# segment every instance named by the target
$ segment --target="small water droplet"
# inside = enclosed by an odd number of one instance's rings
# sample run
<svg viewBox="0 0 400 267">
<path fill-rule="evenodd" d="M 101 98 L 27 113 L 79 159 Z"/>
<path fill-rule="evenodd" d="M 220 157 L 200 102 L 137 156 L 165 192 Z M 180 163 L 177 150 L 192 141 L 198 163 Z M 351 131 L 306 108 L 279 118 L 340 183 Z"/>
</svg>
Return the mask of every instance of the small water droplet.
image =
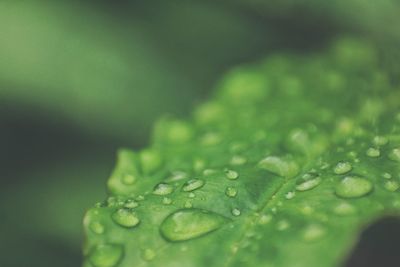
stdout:
<svg viewBox="0 0 400 267">
<path fill-rule="evenodd" d="M 140 223 L 140 219 L 137 217 L 136 213 L 129 209 L 124 208 L 120 208 L 122 209 L 119 209 L 112 214 L 112 218 L 114 222 L 123 227 L 130 228 L 132 228 L 136 226 Z"/>
<path fill-rule="evenodd" d="M 181 180 L 188 178 L 188 176 L 186 172 L 182 171 L 174 171 L 166 180 L 166 181 L 173 182 Z"/>
<path fill-rule="evenodd" d="M 350 163 L 348 162 L 339 162 L 334 168 L 334 173 L 339 175 L 347 173 L 351 171 L 352 169 L 352 167 Z"/>
<path fill-rule="evenodd" d="M 191 192 L 188 194 L 189 199 L 190 198 L 195 198 L 196 197 L 195 193 Z"/>
<path fill-rule="evenodd" d="M 388 139 L 386 137 L 382 136 L 375 136 L 373 139 L 373 143 L 377 146 L 382 146 L 387 144 L 388 143 Z"/>
<path fill-rule="evenodd" d="M 123 183 L 127 185 L 131 185 L 135 183 L 136 179 L 136 177 L 131 174 L 124 174 L 121 179 Z"/>
<path fill-rule="evenodd" d="M 203 171 L 203 175 L 205 176 L 209 176 L 214 174 L 218 172 L 217 171 L 213 169 L 206 169 Z"/>
<path fill-rule="evenodd" d="M 372 148 L 368 148 L 366 152 L 366 155 L 369 157 L 379 157 L 380 155 L 381 154 L 379 149 L 375 148 L 370 147 Z"/>
<path fill-rule="evenodd" d="M 142 201 L 146 198 L 142 195 L 140 195 L 136 197 L 136 200 L 138 201 Z"/>
<path fill-rule="evenodd" d="M 400 162 L 400 148 L 396 148 L 392 149 L 389 153 L 388 156 L 389 159 L 397 162 Z"/>
<path fill-rule="evenodd" d="M 168 198 L 169 197 L 164 197 L 162 201 L 163 204 L 166 205 L 170 205 L 172 203 L 172 199 Z"/>
<path fill-rule="evenodd" d="M 386 172 L 382 174 L 382 177 L 386 179 L 391 179 L 392 177 L 393 176 L 389 173 Z"/>
<path fill-rule="evenodd" d="M 226 177 L 231 180 L 234 180 L 238 178 L 239 176 L 238 172 L 231 170 L 227 170 L 229 169 L 225 170 Z"/>
<path fill-rule="evenodd" d="M 289 200 L 294 198 L 296 194 L 295 192 L 291 191 L 289 192 L 287 192 L 285 196 L 285 198 Z"/>
<path fill-rule="evenodd" d="M 247 161 L 247 159 L 243 156 L 242 156 L 237 155 L 233 156 L 230 162 L 231 165 L 235 165 L 237 166 L 245 164 Z"/>
<path fill-rule="evenodd" d="M 234 187 L 227 187 L 225 191 L 225 194 L 229 197 L 233 198 L 237 196 L 238 190 Z"/>
<path fill-rule="evenodd" d="M 341 202 L 333 209 L 334 213 L 338 215 L 345 216 L 354 214 L 356 210 L 355 209 L 352 205 L 346 202 Z"/>
<path fill-rule="evenodd" d="M 281 157 L 272 156 L 268 156 L 260 161 L 258 164 L 259 167 L 277 175 L 285 177 L 293 177 L 298 174 L 299 169 L 298 165 L 293 161 L 280 158 Z"/>
<path fill-rule="evenodd" d="M 400 186 L 399 182 L 398 182 L 394 180 L 389 180 L 384 183 L 385 190 L 386 188 L 389 191 L 393 192 L 397 191 L 400 187 Z"/>
<path fill-rule="evenodd" d="M 103 224 L 97 221 L 92 221 L 94 222 L 91 222 L 89 226 L 92 232 L 96 233 L 97 234 L 103 234 L 105 230 L 105 228 Z"/>
<path fill-rule="evenodd" d="M 174 191 L 174 187 L 172 185 L 165 183 L 159 183 L 154 187 L 153 192 L 154 195 L 161 195 L 161 196 L 170 194 Z"/>
<path fill-rule="evenodd" d="M 321 226 L 316 224 L 312 224 L 307 227 L 306 228 L 303 232 L 302 236 L 305 241 L 310 242 L 315 241 L 321 238 L 326 234 L 326 230 L 325 228 Z"/>
<path fill-rule="evenodd" d="M 169 241 L 173 242 L 189 240 L 198 237 L 202 236 L 218 229 L 226 223 L 228 219 L 216 213 L 204 210 L 198 209 L 182 209 L 184 210 L 179 210 L 169 215 L 162 223 L 160 227 L 160 231 L 163 237 Z"/>
<path fill-rule="evenodd" d="M 259 224 L 264 225 L 265 225 L 272 221 L 273 217 L 272 215 L 268 214 L 267 215 L 263 214 L 263 216 L 262 214 L 259 220 Z"/>
<path fill-rule="evenodd" d="M 373 187 L 372 183 L 368 180 L 364 178 L 353 176 L 347 176 L 339 182 L 335 189 L 335 192 L 337 196 L 345 198 L 354 198 L 361 197 L 367 194 L 372 191 Z"/>
<path fill-rule="evenodd" d="M 93 266 L 98 267 L 113 267 L 117 265 L 119 263 L 123 256 L 123 250 L 121 246 L 117 245 L 105 244 L 107 245 L 100 245 L 96 247 L 90 252 L 89 259 Z"/>
<path fill-rule="evenodd" d="M 203 180 L 197 179 L 193 179 L 188 181 L 183 185 L 182 189 L 184 192 L 188 192 L 196 190 L 204 186 L 205 182 Z"/>
<path fill-rule="evenodd" d="M 317 177 L 309 180 L 307 180 L 301 183 L 296 186 L 296 190 L 301 191 L 305 191 L 310 190 L 316 187 L 321 183 L 322 179 L 318 176 Z"/>
<path fill-rule="evenodd" d="M 190 201 L 186 201 L 184 205 L 185 208 L 192 208 L 193 206 L 192 202 Z"/>
<path fill-rule="evenodd" d="M 289 228 L 290 226 L 289 222 L 286 220 L 282 220 L 278 222 L 277 225 L 277 230 L 282 231 L 283 231 Z"/>
<path fill-rule="evenodd" d="M 144 249 L 141 254 L 142 259 L 146 261 L 150 261 L 154 259 L 156 256 L 156 252 L 154 250 L 150 249 Z"/>
<path fill-rule="evenodd" d="M 240 209 L 236 208 L 233 208 L 231 212 L 232 214 L 232 215 L 236 216 L 240 216 L 241 214 L 241 213 Z"/>
<path fill-rule="evenodd" d="M 123 206 L 126 208 L 131 209 L 135 208 L 139 206 L 139 203 L 132 199 L 127 199 L 124 204 Z"/>
</svg>

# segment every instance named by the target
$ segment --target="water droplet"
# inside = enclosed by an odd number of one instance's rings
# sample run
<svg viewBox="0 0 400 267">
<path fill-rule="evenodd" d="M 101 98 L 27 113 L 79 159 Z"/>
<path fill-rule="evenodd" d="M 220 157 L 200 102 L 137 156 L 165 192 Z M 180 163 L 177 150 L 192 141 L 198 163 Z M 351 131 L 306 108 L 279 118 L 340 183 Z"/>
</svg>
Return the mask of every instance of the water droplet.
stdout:
<svg viewBox="0 0 400 267">
<path fill-rule="evenodd" d="M 370 147 L 372 148 L 368 148 L 366 152 L 366 155 L 369 157 L 379 157 L 380 155 L 381 154 L 379 149 L 375 148 Z"/>
<path fill-rule="evenodd" d="M 140 195 L 136 197 L 136 200 L 138 201 L 142 201 L 146 198 L 142 195 Z"/>
<path fill-rule="evenodd" d="M 289 228 L 290 226 L 289 222 L 286 220 L 282 220 L 278 222 L 277 225 L 277 230 L 282 231 L 283 231 Z"/>
<path fill-rule="evenodd" d="M 121 209 L 119 209 L 112 214 L 112 218 L 114 222 L 121 226 L 128 228 L 131 228 L 137 226 L 140 222 L 139 218 L 136 215 L 132 210 L 123 208 Z"/>
<path fill-rule="evenodd" d="M 214 174 L 218 172 L 217 171 L 213 169 L 206 169 L 203 171 L 203 175 L 205 176 L 209 176 Z"/>
<path fill-rule="evenodd" d="M 338 215 L 345 216 L 354 214 L 356 210 L 355 210 L 354 206 L 346 202 L 341 202 L 333 209 L 334 213 Z"/>
<path fill-rule="evenodd" d="M 170 176 L 165 180 L 168 181 L 173 182 L 181 180 L 188 178 L 188 176 L 186 172 L 180 171 L 176 171 L 172 172 L 171 176 Z"/>
<path fill-rule="evenodd" d="M 184 205 L 185 208 L 192 208 L 193 206 L 192 202 L 190 201 L 186 201 Z"/>
<path fill-rule="evenodd" d="M 103 234 L 105 230 L 105 228 L 103 224 L 97 221 L 94 221 L 90 223 L 89 227 L 91 230 L 93 232 L 97 234 Z"/>
<path fill-rule="evenodd" d="M 199 209 L 182 209 L 184 210 L 179 210 L 169 215 L 161 224 L 160 231 L 163 237 L 169 241 L 173 242 L 189 240 L 198 237 L 202 236 L 218 229 L 226 223 L 228 219 L 220 215 L 213 212 L 208 211 Z"/>
<path fill-rule="evenodd" d="M 265 225 L 272 221 L 273 218 L 272 215 L 268 214 L 267 215 L 263 214 L 263 216 L 262 214 L 259 220 L 259 224 L 264 225 Z"/>
<path fill-rule="evenodd" d="M 153 194 L 158 195 L 162 195 L 160 196 L 171 194 L 174 190 L 173 186 L 166 183 L 160 183 L 156 185 L 153 190 Z"/>
<path fill-rule="evenodd" d="M 156 256 L 156 254 L 154 250 L 150 249 L 144 249 L 141 254 L 142 259 L 146 261 L 150 261 L 154 259 Z"/>
<path fill-rule="evenodd" d="M 124 204 L 124 207 L 130 209 L 131 209 L 135 208 L 139 206 L 139 203 L 132 199 L 127 199 Z"/>
<path fill-rule="evenodd" d="M 293 161 L 289 160 L 286 160 L 279 157 L 273 156 L 268 156 L 260 161 L 258 164 L 259 167 L 277 175 L 285 177 L 293 177 L 298 174 L 299 169 L 298 165 Z"/>
<path fill-rule="evenodd" d="M 242 156 L 237 155 L 233 156 L 230 162 L 231 165 L 236 165 L 236 166 L 245 164 L 247 161 L 247 159 L 243 156 Z"/>
<path fill-rule="evenodd" d="M 318 176 L 318 177 L 308 180 L 305 181 L 301 183 L 296 186 L 296 190 L 301 191 L 305 191 L 310 190 L 316 187 L 321 183 L 322 179 Z"/>
<path fill-rule="evenodd" d="M 391 174 L 386 172 L 387 173 L 383 173 L 382 176 L 383 178 L 387 179 L 391 179 L 392 177 L 392 175 Z"/>
<path fill-rule="evenodd" d="M 231 170 L 225 170 L 226 177 L 231 180 L 234 180 L 238 178 L 239 176 L 238 172 Z"/>
<path fill-rule="evenodd" d="M 225 191 L 225 194 L 229 197 L 233 198 L 237 196 L 238 190 L 234 187 L 227 187 Z"/>
<path fill-rule="evenodd" d="M 387 144 L 388 143 L 388 139 L 386 137 L 380 136 L 375 136 L 373 139 L 373 143 L 377 146 L 382 146 Z"/>
<path fill-rule="evenodd" d="M 285 196 L 285 198 L 289 200 L 294 198 L 296 194 L 295 192 L 291 191 L 289 192 L 287 192 Z"/>
<path fill-rule="evenodd" d="M 241 214 L 241 213 L 240 209 L 236 208 L 233 208 L 231 212 L 232 214 L 232 215 L 236 216 L 240 216 Z"/>
<path fill-rule="evenodd" d="M 188 194 L 189 199 L 190 198 L 195 198 L 196 197 L 195 193 L 191 192 Z"/>
<path fill-rule="evenodd" d="M 306 228 L 303 232 L 302 236 L 305 241 L 310 242 L 315 241 L 321 238 L 326 234 L 326 230 L 325 228 L 321 226 L 316 224 L 312 224 L 307 227 Z"/>
<path fill-rule="evenodd" d="M 135 183 L 136 179 L 136 177 L 131 174 L 126 174 L 122 175 L 122 179 L 121 177 L 122 183 L 123 183 L 127 185 L 131 185 Z"/>
<path fill-rule="evenodd" d="M 188 181 L 183 185 L 182 189 L 184 192 L 188 192 L 196 190 L 204 186 L 205 182 L 203 180 L 197 179 L 193 179 Z"/>
<path fill-rule="evenodd" d="M 172 203 L 172 199 L 168 198 L 169 197 L 164 197 L 162 201 L 163 204 L 166 205 L 170 205 Z"/>
<path fill-rule="evenodd" d="M 96 267 L 113 267 L 117 265 L 119 263 L 123 256 L 123 250 L 121 246 L 117 245 L 112 245 L 108 244 L 106 245 L 100 245 L 94 248 L 91 252 L 89 256 L 89 261 Z"/>
<path fill-rule="evenodd" d="M 396 148 L 392 150 L 391 150 L 388 155 L 388 158 L 391 160 L 395 161 L 400 162 L 400 148 Z"/>
<path fill-rule="evenodd" d="M 352 169 L 352 167 L 350 163 L 348 162 L 339 162 L 334 168 L 334 173 L 339 175 L 347 173 L 351 171 Z"/>
<path fill-rule="evenodd" d="M 367 194 L 372 191 L 373 187 L 372 183 L 368 180 L 360 177 L 352 176 L 347 176 L 339 182 L 335 189 L 335 193 L 340 197 L 347 198 L 354 198 L 361 197 Z"/>
<path fill-rule="evenodd" d="M 400 186 L 399 182 L 398 182 L 394 180 L 389 180 L 384 183 L 385 190 L 386 188 L 389 191 L 393 192 L 397 191 L 400 187 Z"/>
</svg>

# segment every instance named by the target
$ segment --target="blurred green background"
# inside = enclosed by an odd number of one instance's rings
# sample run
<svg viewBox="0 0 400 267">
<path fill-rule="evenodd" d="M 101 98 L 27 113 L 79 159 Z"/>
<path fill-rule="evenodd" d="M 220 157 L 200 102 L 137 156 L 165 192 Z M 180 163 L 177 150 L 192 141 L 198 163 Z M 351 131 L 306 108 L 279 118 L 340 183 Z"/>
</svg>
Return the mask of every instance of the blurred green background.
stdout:
<svg viewBox="0 0 400 267">
<path fill-rule="evenodd" d="M 0 266 L 79 266 L 81 261 L 81 246 L 82 238 L 81 221 L 85 209 L 105 197 L 105 180 L 113 168 L 115 151 L 120 147 L 140 148 L 147 145 L 153 122 L 167 113 L 184 119 L 192 108 L 210 95 L 214 84 L 222 74 L 232 66 L 253 61 L 277 51 L 292 51 L 297 53 L 323 49 L 330 40 L 342 35 L 362 36 L 386 48 L 399 56 L 400 24 L 400 4 L 393 0 L 343 0 L 331 1 L 305 0 L 284 0 L 264 1 L 260 0 L 168 1 L 132 1 L 0 1 L 0 8 L 0 201 L 1 219 Z M 362 251 L 354 254 L 356 258 L 351 261 L 351 266 L 368 266 L 357 259 L 378 250 L 367 242 Z M 398 229 L 399 223 L 390 221 L 380 228 Z M 396 57 L 389 56 L 394 71 L 400 74 Z M 383 236 L 374 230 L 366 236 Z M 383 243 L 393 245 L 385 239 Z"/>
</svg>

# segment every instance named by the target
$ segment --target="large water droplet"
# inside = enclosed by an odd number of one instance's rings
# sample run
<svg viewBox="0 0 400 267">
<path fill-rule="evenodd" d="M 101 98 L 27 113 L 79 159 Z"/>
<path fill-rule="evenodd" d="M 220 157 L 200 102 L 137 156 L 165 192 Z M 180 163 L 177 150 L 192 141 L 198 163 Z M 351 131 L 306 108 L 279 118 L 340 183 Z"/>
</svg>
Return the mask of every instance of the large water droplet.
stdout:
<svg viewBox="0 0 400 267">
<path fill-rule="evenodd" d="M 369 157 L 373 157 L 373 158 L 381 156 L 380 155 L 380 150 L 376 148 L 371 148 L 373 147 L 369 148 L 368 148 L 366 152 L 366 155 Z"/>
<path fill-rule="evenodd" d="M 153 190 L 153 194 L 158 195 L 166 195 L 170 194 L 174 191 L 174 187 L 173 186 L 166 183 L 160 183 L 156 185 Z"/>
<path fill-rule="evenodd" d="M 320 184 L 322 180 L 321 177 L 317 176 L 318 177 L 308 180 L 307 180 L 301 183 L 296 186 L 296 190 L 301 191 L 305 191 L 310 190 L 316 187 Z"/>
<path fill-rule="evenodd" d="M 199 209 L 182 209 L 184 210 L 179 210 L 169 215 L 162 223 L 160 229 L 162 235 L 166 239 L 173 242 L 189 240 L 194 238 L 199 237 L 216 230 L 226 223 L 228 219 L 220 215 L 213 212 L 208 211 Z"/>
<path fill-rule="evenodd" d="M 119 209 L 112 214 L 112 218 L 114 222 L 121 226 L 128 228 L 132 228 L 136 226 L 140 223 L 140 219 L 137 217 L 136 213 L 129 209 L 124 208 L 120 208 L 122 209 Z"/>
<path fill-rule="evenodd" d="M 202 187 L 206 183 L 202 180 L 198 179 L 193 179 L 188 181 L 183 185 L 182 190 L 186 192 L 190 192 L 198 189 Z"/>
<path fill-rule="evenodd" d="M 272 156 L 268 156 L 260 161 L 258 164 L 259 167 L 277 175 L 285 177 L 293 177 L 298 174 L 299 169 L 298 165 L 293 161 L 280 158 L 281 157 Z"/>
<path fill-rule="evenodd" d="M 400 148 L 394 148 L 396 149 L 392 149 L 389 153 L 388 158 L 391 160 L 395 161 L 400 162 Z"/>
<path fill-rule="evenodd" d="M 352 170 L 352 166 L 351 165 L 349 162 L 339 162 L 334 168 L 334 173 L 339 175 L 347 173 Z"/>
<path fill-rule="evenodd" d="M 123 256 L 123 251 L 122 246 L 116 245 L 112 245 L 108 244 L 106 245 L 102 245 L 95 247 L 92 251 L 89 256 L 89 260 L 92 264 L 93 266 L 98 267 L 113 267 L 117 265 L 119 263 Z"/>
<path fill-rule="evenodd" d="M 372 183 L 368 180 L 364 178 L 353 176 L 348 176 L 341 180 L 337 186 L 336 187 L 335 192 L 339 197 L 348 198 L 354 198 L 361 197 L 367 194 L 372 191 L 373 187 Z"/>
<path fill-rule="evenodd" d="M 238 190 L 234 187 L 227 187 L 225 191 L 225 194 L 229 197 L 233 198 L 236 197 L 236 196 L 238 192 Z"/>
</svg>

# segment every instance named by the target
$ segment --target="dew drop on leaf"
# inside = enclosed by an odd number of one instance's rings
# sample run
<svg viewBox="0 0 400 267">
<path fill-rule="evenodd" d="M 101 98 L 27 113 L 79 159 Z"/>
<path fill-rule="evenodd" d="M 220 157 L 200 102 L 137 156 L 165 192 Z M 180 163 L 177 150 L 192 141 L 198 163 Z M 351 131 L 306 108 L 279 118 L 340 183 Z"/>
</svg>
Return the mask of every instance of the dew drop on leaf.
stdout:
<svg viewBox="0 0 400 267">
<path fill-rule="evenodd" d="M 89 227 L 91 230 L 93 232 L 97 234 L 103 234 L 105 230 L 105 228 L 103 224 L 97 221 L 94 221 L 90 223 Z"/>
<path fill-rule="evenodd" d="M 343 198 L 354 198 L 361 197 L 367 194 L 372 191 L 373 187 L 372 183 L 368 180 L 364 178 L 353 176 L 347 176 L 339 182 L 340 183 L 336 186 L 335 191 L 336 195 Z"/>
<path fill-rule="evenodd" d="M 381 156 L 379 155 L 381 154 L 379 149 L 375 148 L 371 148 L 373 147 L 369 148 L 368 148 L 366 152 L 366 155 L 369 157 L 373 157 L 373 158 Z"/>
<path fill-rule="evenodd" d="M 169 184 L 165 183 L 159 183 L 154 187 L 153 192 L 154 195 L 162 195 L 160 196 L 171 194 L 174 190 L 173 186 Z"/>
<path fill-rule="evenodd" d="M 183 185 L 182 190 L 185 192 L 190 192 L 198 189 L 204 186 L 205 182 L 203 180 L 197 179 L 193 179 L 188 181 Z"/>
<path fill-rule="evenodd" d="M 270 172 L 283 177 L 292 177 L 298 174 L 299 168 L 297 164 L 293 161 L 274 156 L 268 156 L 260 161 L 258 164 L 259 168 L 264 169 Z"/>
<path fill-rule="evenodd" d="M 309 180 L 307 180 L 301 183 L 296 186 L 296 190 L 301 191 L 305 191 L 310 190 L 316 187 L 321 183 L 322 179 L 318 176 L 317 177 Z"/>
<path fill-rule="evenodd" d="M 139 206 L 139 203 L 132 199 L 127 199 L 124 204 L 124 207 L 130 209 L 131 209 L 135 208 Z"/>
<path fill-rule="evenodd" d="M 225 224 L 228 220 L 228 219 L 216 213 L 209 211 L 198 209 L 185 209 L 179 210 L 171 214 L 165 218 L 160 227 L 160 231 L 163 237 L 167 240 L 173 242 L 189 240 L 194 238 L 199 237 L 216 230 Z"/>
<path fill-rule="evenodd" d="M 113 267 L 115 266 L 119 263 L 123 256 L 123 251 L 122 247 L 118 245 L 113 245 L 107 244 L 105 245 L 100 245 L 94 248 L 92 251 L 89 256 L 89 260 L 92 264 L 93 266 L 98 267 Z"/>
<path fill-rule="evenodd" d="M 233 198 L 236 197 L 236 196 L 238 192 L 238 190 L 234 187 L 227 187 L 225 191 L 225 194 L 229 197 Z"/>
<path fill-rule="evenodd" d="M 348 162 L 339 162 L 334 168 L 334 173 L 339 175 L 347 173 L 351 171 L 352 169 L 352 167 L 350 163 Z"/>
<path fill-rule="evenodd" d="M 306 227 L 302 234 L 303 239 L 308 242 L 316 241 L 317 240 L 321 238 L 326 234 L 326 230 L 325 228 L 321 226 L 316 224 L 313 224 Z"/>
<path fill-rule="evenodd" d="M 241 213 L 240 209 L 236 208 L 233 208 L 231 212 L 232 214 L 232 215 L 236 216 L 240 216 L 241 214 Z"/>
<path fill-rule="evenodd" d="M 239 176 L 238 172 L 231 170 L 225 170 L 225 174 L 228 179 L 233 180 L 237 179 Z"/>
<path fill-rule="evenodd" d="M 129 209 L 128 209 L 123 208 L 119 209 L 112 214 L 112 218 L 115 223 L 121 226 L 128 228 L 132 228 L 136 226 L 140 223 L 140 219 L 137 217 L 136 213 Z"/>
<path fill-rule="evenodd" d="M 389 159 L 397 162 L 400 162 L 400 148 L 396 148 L 392 149 L 389 153 L 388 156 Z"/>
<path fill-rule="evenodd" d="M 296 194 L 294 191 L 289 191 L 291 192 L 288 192 L 285 194 L 285 198 L 289 200 L 294 198 Z"/>
<path fill-rule="evenodd" d="M 400 187 L 400 186 L 399 182 L 398 182 L 394 180 L 389 180 L 384 183 L 384 185 L 385 189 L 391 192 L 393 192 L 397 191 Z"/>
<path fill-rule="evenodd" d="M 351 215 L 355 213 L 356 210 L 355 210 L 354 206 L 346 202 L 342 202 L 335 206 L 333 210 L 335 214 L 343 216 Z"/>
</svg>

